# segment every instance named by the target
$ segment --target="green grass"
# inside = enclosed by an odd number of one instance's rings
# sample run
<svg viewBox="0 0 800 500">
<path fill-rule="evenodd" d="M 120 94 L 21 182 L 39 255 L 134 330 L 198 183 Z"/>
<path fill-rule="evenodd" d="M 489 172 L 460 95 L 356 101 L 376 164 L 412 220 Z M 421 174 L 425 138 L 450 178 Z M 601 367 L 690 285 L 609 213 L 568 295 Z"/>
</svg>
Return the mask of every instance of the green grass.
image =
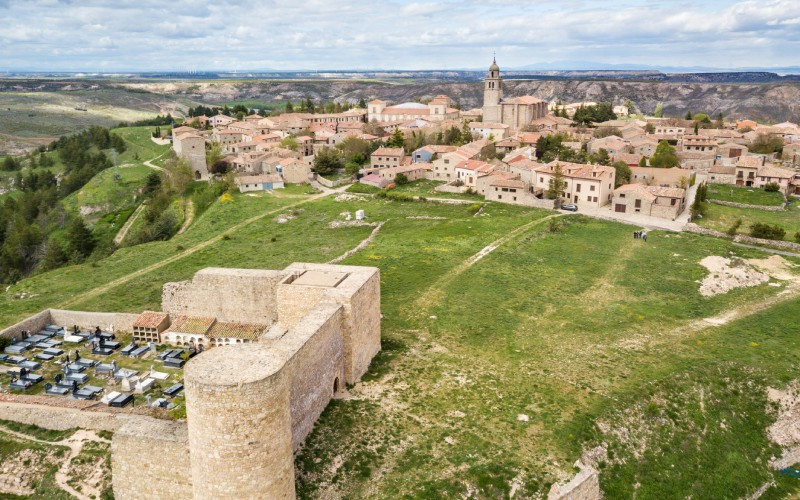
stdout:
<svg viewBox="0 0 800 500">
<path fill-rule="evenodd" d="M 769 192 L 759 188 L 752 188 L 739 186 L 718 184 L 708 184 L 708 198 L 716 200 L 755 205 L 775 206 L 784 204 L 784 198 L 782 194 L 778 192 Z"/>
<path fill-rule="evenodd" d="M 795 233 L 800 231 L 800 207 L 793 204 L 786 210 L 776 212 L 727 206 L 709 203 L 706 216 L 696 222 L 701 226 L 724 232 L 729 228 L 740 218 L 743 222 L 736 233 L 749 235 L 752 223 L 762 223 L 778 225 L 786 230 L 786 240 L 793 240 Z"/>
<path fill-rule="evenodd" d="M 383 191 L 379 188 L 374 186 L 360 183 L 354 183 L 347 188 L 346 191 L 352 193 L 374 194 Z"/>
<path fill-rule="evenodd" d="M 7 420 L 0 419 L 0 426 L 4 427 L 10 430 L 28 435 L 39 440 L 56 442 L 70 437 L 77 429 L 77 428 L 66 430 L 55 430 L 47 429 L 32 425 L 25 424 Z"/>
<path fill-rule="evenodd" d="M 97 286 L 173 256 L 232 227 L 238 221 L 273 209 L 274 213 L 235 230 L 204 249 L 144 273 L 101 294 L 71 302 L 70 309 L 133 312 L 159 307 L 163 282 L 189 279 L 197 270 L 210 266 L 280 269 L 294 261 L 326 262 L 354 247 L 372 231 L 372 227 L 329 227 L 343 213 L 364 209 L 371 221 L 386 221 L 372 243 L 342 264 L 377 266 L 381 270 L 382 349 L 350 399 L 331 402 L 295 459 L 299 497 L 402 498 L 510 497 L 543 497 L 553 482 L 569 479 L 582 450 L 605 442 L 612 452 L 601 465 L 601 483 L 607 498 L 633 497 L 632 485 L 639 483 L 637 498 L 710 498 L 747 496 L 773 477 L 778 483 L 767 495 L 780 496 L 798 492 L 797 483 L 775 475 L 764 460 L 778 451 L 764 433 L 776 416 L 765 400 L 767 387 L 782 387 L 795 378 L 800 346 L 796 333 L 797 297 L 721 327 L 712 327 L 702 319 L 778 297 L 787 285 L 776 281 L 711 297 L 700 296 L 698 282 L 707 275 L 699 260 L 710 255 L 764 258 L 764 252 L 735 246 L 730 241 L 685 233 L 650 232 L 647 244 L 630 238 L 630 226 L 573 215 L 562 216 L 555 231 L 543 219 L 555 212 L 491 203 L 476 218 L 468 207 L 372 198 L 337 202 L 332 195 L 294 208 L 285 208 L 308 195 L 278 191 L 271 195 L 236 195 L 230 203 L 214 202 L 186 233 L 170 240 L 123 249 L 93 265 L 72 266 L 27 279 L 0 293 L 0 324 L 7 324 L 46 307 L 54 307 Z M 469 267 L 464 262 L 482 249 L 522 226 L 526 228 Z M 275 221 L 280 212 L 295 216 L 284 224 Z M 14 298 L 23 291 L 36 295 L 25 299 Z M 119 359 L 119 363 L 151 363 Z"/>
<path fill-rule="evenodd" d="M 483 201 L 484 197 L 478 194 L 456 193 L 447 193 L 434 191 L 436 186 L 445 184 L 446 182 L 421 179 L 402 185 L 398 185 L 393 191 L 416 196 L 422 196 L 428 198 L 453 198 L 470 200 Z"/>
</svg>

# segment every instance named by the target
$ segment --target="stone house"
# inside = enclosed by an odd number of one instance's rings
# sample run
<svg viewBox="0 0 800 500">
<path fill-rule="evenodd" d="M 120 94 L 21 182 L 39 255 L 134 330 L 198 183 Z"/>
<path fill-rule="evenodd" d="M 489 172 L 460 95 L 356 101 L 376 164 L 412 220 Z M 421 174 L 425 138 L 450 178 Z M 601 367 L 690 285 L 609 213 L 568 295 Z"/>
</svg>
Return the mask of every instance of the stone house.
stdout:
<svg viewBox="0 0 800 500">
<path fill-rule="evenodd" d="M 561 194 L 561 198 L 571 203 L 596 207 L 601 207 L 611 202 L 615 181 L 615 169 L 611 167 L 596 165 L 575 164 L 566 162 L 555 161 L 534 169 L 533 187 L 546 191 L 556 166 L 560 165 L 566 186 Z"/>
<path fill-rule="evenodd" d="M 735 168 L 735 184 L 741 186 L 755 186 L 757 181 L 756 177 L 759 170 L 765 164 L 766 156 L 749 155 L 739 158 Z"/>
<path fill-rule="evenodd" d="M 655 153 L 659 142 L 651 136 L 638 136 L 633 138 L 629 141 L 634 153 L 649 158 Z"/>
<path fill-rule="evenodd" d="M 507 135 L 510 126 L 501 123 L 485 122 L 470 122 L 468 125 L 473 137 L 477 134 L 480 138 L 485 139 L 493 138 L 495 141 L 504 139 Z"/>
<path fill-rule="evenodd" d="M 285 183 L 300 184 L 309 182 L 309 179 L 312 175 L 311 167 L 306 163 L 295 158 L 284 158 L 278 162 L 277 170 L 283 179 Z"/>
<path fill-rule="evenodd" d="M 235 178 L 235 182 L 238 187 L 240 192 L 266 191 L 276 189 L 284 188 L 284 181 L 279 175 L 262 174 L 264 175 L 246 176 L 240 176 Z"/>
<path fill-rule="evenodd" d="M 682 150 L 689 152 L 701 152 L 716 153 L 718 145 L 716 141 L 703 135 L 684 135 L 681 141 Z"/>
<path fill-rule="evenodd" d="M 235 119 L 228 116 L 222 114 L 218 114 L 210 118 L 209 121 L 210 125 L 214 128 L 219 128 L 217 127 L 225 126 L 231 123 L 235 122 Z"/>
<path fill-rule="evenodd" d="M 370 161 L 370 170 L 383 168 L 396 167 L 402 165 L 405 157 L 405 153 L 403 148 L 398 148 L 380 147 L 371 154 Z"/>
<path fill-rule="evenodd" d="M 455 166 L 456 179 L 461 181 L 467 187 L 475 189 L 477 185 L 476 184 L 478 178 L 487 175 L 495 169 L 495 166 L 489 163 L 479 160 L 466 160 L 459 163 Z"/>
<path fill-rule="evenodd" d="M 531 190 L 530 185 L 519 179 L 511 178 L 497 177 L 491 181 L 485 194 L 485 200 L 524 205 L 526 201 L 531 202 L 537 198 Z"/>
<path fill-rule="evenodd" d="M 694 171 L 687 170 L 677 167 L 668 168 L 640 167 L 636 166 L 631 168 L 631 183 L 665 187 L 675 187 L 686 188 L 691 184 L 696 175 Z"/>
<path fill-rule="evenodd" d="M 615 135 L 611 135 L 606 137 L 598 139 L 595 139 L 589 142 L 587 151 L 591 154 L 599 153 L 600 149 L 605 149 L 611 157 L 620 154 L 628 153 L 631 145 L 629 142 Z"/>
<path fill-rule="evenodd" d="M 412 158 L 413 162 L 431 163 L 431 162 L 439 157 L 443 154 L 455 151 L 458 147 L 447 145 L 427 145 L 415 150 L 412 154 Z"/>
<path fill-rule="evenodd" d="M 210 177 L 206 161 L 205 139 L 197 134 L 191 133 L 184 133 L 173 138 L 173 143 L 172 147 L 178 157 L 187 159 L 190 165 L 195 180 L 206 180 Z"/>
<path fill-rule="evenodd" d="M 710 183 L 723 184 L 735 184 L 736 174 L 736 166 L 714 165 L 708 171 L 708 179 Z"/>
<path fill-rule="evenodd" d="M 530 182 L 520 178 L 519 174 L 496 170 L 495 170 L 487 175 L 483 176 L 477 178 L 475 191 L 479 194 L 486 196 L 489 191 L 491 183 L 501 179 L 512 179 L 523 180 L 528 186 Z"/>
<path fill-rule="evenodd" d="M 640 184 L 627 184 L 615 189 L 613 193 L 613 207 L 615 212 L 646 215 L 674 220 L 683 212 L 685 200 L 686 190 L 678 188 L 655 186 L 647 186 Z"/>
<path fill-rule="evenodd" d="M 413 181 L 427 178 L 432 168 L 432 164 L 419 162 L 408 165 L 404 165 L 397 167 L 392 167 L 380 169 L 375 173 L 384 179 L 393 182 L 398 174 L 403 173 L 409 181 Z"/>
<path fill-rule="evenodd" d="M 791 183 L 794 179 L 796 174 L 794 170 L 785 169 L 769 165 L 766 165 L 758 170 L 757 174 L 756 187 L 762 188 L 769 184 L 773 183 L 779 185 L 779 191 L 785 195 L 790 194 L 790 187 Z"/>
<path fill-rule="evenodd" d="M 474 156 L 460 149 L 455 151 L 443 154 L 441 157 L 433 161 L 433 169 L 431 172 L 431 179 L 449 182 L 456 179 L 455 167 L 459 162 L 470 159 Z"/>
</svg>

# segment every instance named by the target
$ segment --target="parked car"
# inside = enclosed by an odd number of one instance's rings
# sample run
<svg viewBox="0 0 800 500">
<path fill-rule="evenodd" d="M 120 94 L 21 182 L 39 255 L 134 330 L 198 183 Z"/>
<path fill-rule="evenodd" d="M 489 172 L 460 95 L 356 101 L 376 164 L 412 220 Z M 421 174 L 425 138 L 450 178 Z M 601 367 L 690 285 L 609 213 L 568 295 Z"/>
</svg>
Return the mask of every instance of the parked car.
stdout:
<svg viewBox="0 0 800 500">
<path fill-rule="evenodd" d="M 565 204 L 561 206 L 561 209 L 567 211 L 576 212 L 579 210 L 578 209 L 577 205 L 573 204 Z"/>
</svg>

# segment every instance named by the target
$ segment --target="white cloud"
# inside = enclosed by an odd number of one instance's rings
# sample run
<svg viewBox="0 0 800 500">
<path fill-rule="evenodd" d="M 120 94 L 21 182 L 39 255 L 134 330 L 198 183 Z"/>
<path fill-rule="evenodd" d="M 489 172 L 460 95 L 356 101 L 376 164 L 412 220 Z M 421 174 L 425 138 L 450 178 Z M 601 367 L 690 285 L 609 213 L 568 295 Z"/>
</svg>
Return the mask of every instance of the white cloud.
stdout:
<svg viewBox="0 0 800 500">
<path fill-rule="evenodd" d="M 414 69 L 442 67 L 484 67 L 495 49 L 502 67 L 510 67 L 552 60 L 678 65 L 735 66 L 800 65 L 800 0 L 709 0 L 684 3 L 664 0 L 566 0 L 559 3 L 541 0 L 448 0 L 407 2 L 400 0 L 196 0 L 189 2 L 154 0 L 0 0 L 0 18 L 6 20 L 7 29 L 0 31 L 0 69 L 93 70 L 100 60 L 105 68 L 123 70 L 160 70 L 182 68 L 228 69 L 299 68 L 334 69 L 389 67 Z"/>
</svg>

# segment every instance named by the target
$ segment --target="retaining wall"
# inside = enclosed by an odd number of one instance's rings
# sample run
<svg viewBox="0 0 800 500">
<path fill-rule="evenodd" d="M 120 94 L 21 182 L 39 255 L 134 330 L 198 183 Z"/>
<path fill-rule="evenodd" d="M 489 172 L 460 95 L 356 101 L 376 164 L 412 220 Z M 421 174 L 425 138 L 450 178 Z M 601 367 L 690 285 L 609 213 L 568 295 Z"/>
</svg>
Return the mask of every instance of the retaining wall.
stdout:
<svg viewBox="0 0 800 500">
<path fill-rule="evenodd" d="M 731 235 L 707 228 L 701 227 L 693 223 L 687 223 L 684 227 L 685 231 L 706 235 L 730 239 L 733 239 L 734 242 L 758 245 L 765 245 L 785 249 L 788 251 L 800 252 L 800 244 L 788 241 L 762 239 L 740 234 L 738 234 L 733 237 Z"/>
<path fill-rule="evenodd" d="M 785 206 L 781 205 L 775 206 L 760 205 L 756 205 L 733 202 L 713 199 L 707 199 L 707 201 L 713 203 L 721 205 L 741 208 L 761 210 L 768 211 L 783 211 Z"/>
<path fill-rule="evenodd" d="M 323 177 L 319 175 L 317 175 L 316 179 L 320 184 L 329 188 L 334 188 L 346 184 L 354 182 L 354 180 L 352 177 L 339 179 L 335 180 L 330 180 Z"/>
</svg>

